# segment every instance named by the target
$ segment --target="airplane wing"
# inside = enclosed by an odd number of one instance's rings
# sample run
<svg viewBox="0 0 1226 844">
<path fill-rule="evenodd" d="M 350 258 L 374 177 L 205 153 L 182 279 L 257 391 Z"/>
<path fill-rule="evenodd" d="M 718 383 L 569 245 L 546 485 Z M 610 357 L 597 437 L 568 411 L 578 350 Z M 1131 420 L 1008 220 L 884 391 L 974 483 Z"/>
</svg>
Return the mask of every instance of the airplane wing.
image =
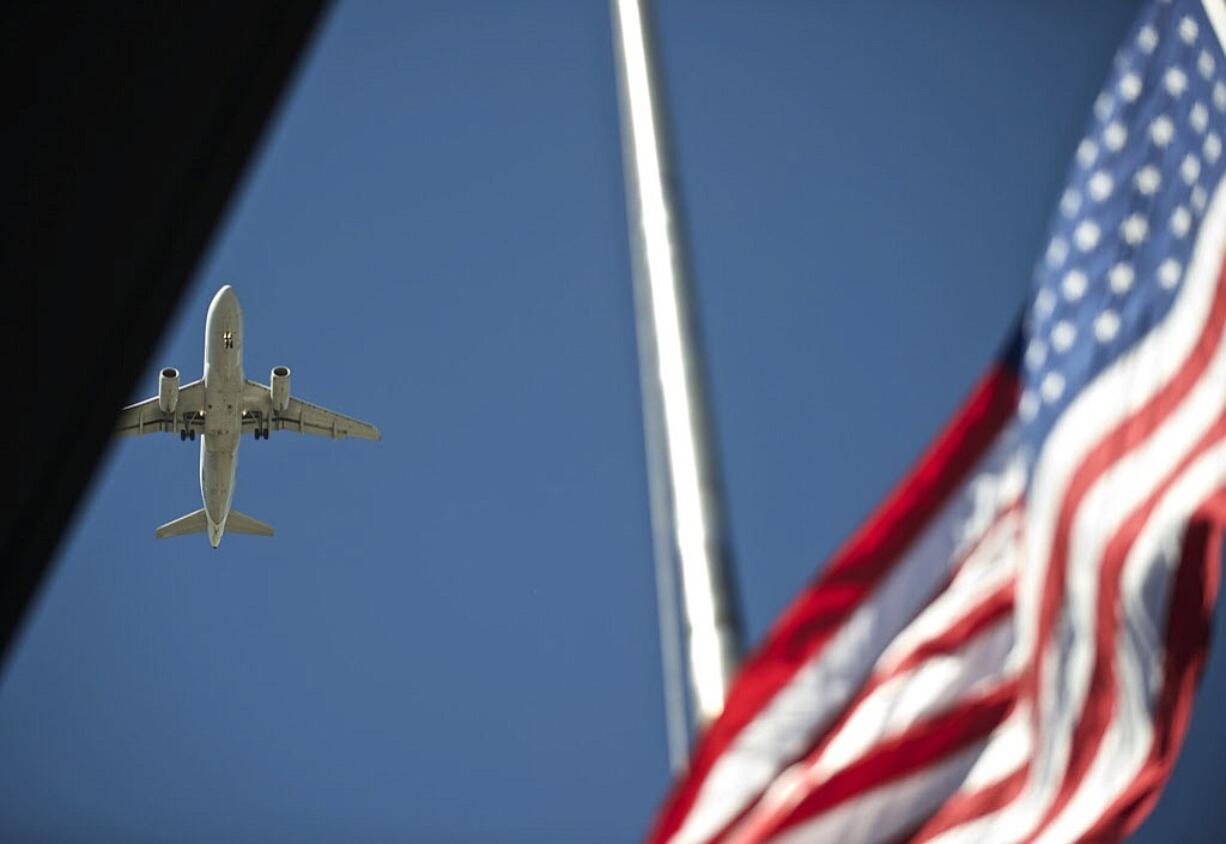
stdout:
<svg viewBox="0 0 1226 844">
<path fill-rule="evenodd" d="M 122 408 L 115 429 L 116 436 L 138 436 L 158 432 L 174 433 L 186 430 L 203 430 L 203 418 L 201 414 L 204 393 L 202 380 L 196 380 L 180 387 L 176 407 L 174 413 L 164 413 L 159 406 L 157 396 Z"/>
<path fill-rule="evenodd" d="M 346 416 L 291 396 L 287 408 L 280 412 L 273 412 L 270 387 L 249 379 L 244 392 L 242 425 L 244 432 L 256 430 L 260 425 L 265 430 L 285 430 L 337 439 L 355 437 L 380 441 L 381 435 L 377 427 L 361 420 Z"/>
</svg>

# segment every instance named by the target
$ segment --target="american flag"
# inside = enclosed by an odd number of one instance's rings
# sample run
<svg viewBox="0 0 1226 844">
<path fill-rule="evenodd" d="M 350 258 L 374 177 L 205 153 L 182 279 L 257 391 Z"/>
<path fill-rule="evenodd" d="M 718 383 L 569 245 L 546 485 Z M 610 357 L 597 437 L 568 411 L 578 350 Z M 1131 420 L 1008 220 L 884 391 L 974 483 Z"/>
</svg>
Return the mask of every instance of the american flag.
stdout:
<svg viewBox="0 0 1226 844">
<path fill-rule="evenodd" d="M 904 481 L 780 618 L 743 670 L 656 820 L 650 842 L 1043 842 L 1118 840 L 1136 827 L 1155 803 L 1181 744 L 1205 650 L 1217 586 L 1220 530 L 1226 511 L 1226 191 L 1222 190 L 1226 128 L 1226 4 L 1221 0 L 1175 0 L 1149 4 L 1122 46 L 1078 148 L 1035 275 L 1034 293 L 1017 337 Z"/>
</svg>

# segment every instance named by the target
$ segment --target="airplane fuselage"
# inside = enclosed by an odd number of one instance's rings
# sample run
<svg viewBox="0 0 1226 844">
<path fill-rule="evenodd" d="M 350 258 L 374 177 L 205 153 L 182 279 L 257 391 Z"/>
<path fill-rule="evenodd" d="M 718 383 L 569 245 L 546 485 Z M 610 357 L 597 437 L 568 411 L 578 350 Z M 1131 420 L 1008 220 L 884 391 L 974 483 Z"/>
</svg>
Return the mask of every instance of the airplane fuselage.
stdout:
<svg viewBox="0 0 1226 844">
<path fill-rule="evenodd" d="M 200 449 L 200 485 L 208 526 L 208 538 L 213 547 L 219 546 L 232 505 L 242 427 L 242 398 L 245 381 L 242 363 L 243 337 L 243 318 L 237 295 L 226 285 L 216 295 L 210 305 L 206 321 L 203 377 L 204 387 L 204 428 Z"/>
</svg>

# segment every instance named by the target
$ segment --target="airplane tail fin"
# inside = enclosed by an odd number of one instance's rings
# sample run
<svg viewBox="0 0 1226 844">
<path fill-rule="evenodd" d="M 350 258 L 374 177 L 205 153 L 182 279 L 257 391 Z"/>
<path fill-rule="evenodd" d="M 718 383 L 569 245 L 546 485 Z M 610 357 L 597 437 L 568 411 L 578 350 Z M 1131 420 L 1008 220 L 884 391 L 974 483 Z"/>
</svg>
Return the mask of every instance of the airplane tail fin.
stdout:
<svg viewBox="0 0 1226 844">
<path fill-rule="evenodd" d="M 204 533 L 207 529 L 207 520 L 204 509 L 202 508 L 156 528 L 156 538 L 162 538 L 187 535 L 198 533 Z"/>
<path fill-rule="evenodd" d="M 226 521 L 226 532 L 264 536 L 270 536 L 274 535 L 274 529 L 269 525 L 232 509 Z"/>
</svg>

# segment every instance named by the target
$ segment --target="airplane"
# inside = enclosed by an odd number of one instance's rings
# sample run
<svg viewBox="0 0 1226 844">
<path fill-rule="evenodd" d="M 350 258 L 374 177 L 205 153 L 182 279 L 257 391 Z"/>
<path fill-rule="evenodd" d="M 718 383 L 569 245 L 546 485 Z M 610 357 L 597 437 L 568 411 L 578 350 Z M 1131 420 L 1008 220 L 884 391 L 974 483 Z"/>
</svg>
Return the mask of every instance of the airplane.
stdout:
<svg viewBox="0 0 1226 844">
<path fill-rule="evenodd" d="M 279 365 L 272 369 L 268 386 L 244 377 L 242 358 L 244 339 L 243 316 L 236 292 L 227 284 L 213 296 L 206 318 L 203 378 L 180 386 L 178 370 L 169 366 L 160 371 L 157 396 L 122 408 L 115 432 L 117 436 L 140 436 L 152 433 L 177 433 L 183 442 L 201 437 L 199 478 L 204 507 L 156 528 L 157 539 L 205 532 L 212 547 L 218 548 L 224 532 L 272 536 L 274 528 L 231 508 L 240 438 L 246 431 L 267 442 L 271 431 L 292 431 L 338 439 L 353 437 L 380 441 L 380 431 L 371 424 L 328 410 L 290 395 L 290 368 Z"/>
</svg>

